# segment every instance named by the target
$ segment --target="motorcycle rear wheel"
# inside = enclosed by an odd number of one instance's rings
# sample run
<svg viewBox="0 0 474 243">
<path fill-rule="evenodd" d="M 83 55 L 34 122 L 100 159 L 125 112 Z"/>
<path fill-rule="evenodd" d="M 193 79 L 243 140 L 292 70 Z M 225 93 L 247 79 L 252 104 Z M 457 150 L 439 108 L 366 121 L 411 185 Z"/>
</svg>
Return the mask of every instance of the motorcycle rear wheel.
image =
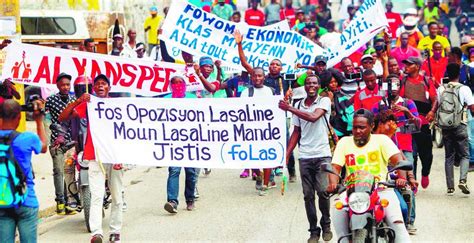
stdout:
<svg viewBox="0 0 474 243">
<path fill-rule="evenodd" d="M 89 222 L 90 213 L 91 195 L 89 186 L 82 186 L 81 189 L 81 197 L 82 207 L 84 211 L 84 216 L 87 230 L 89 233 L 91 232 Z"/>
</svg>

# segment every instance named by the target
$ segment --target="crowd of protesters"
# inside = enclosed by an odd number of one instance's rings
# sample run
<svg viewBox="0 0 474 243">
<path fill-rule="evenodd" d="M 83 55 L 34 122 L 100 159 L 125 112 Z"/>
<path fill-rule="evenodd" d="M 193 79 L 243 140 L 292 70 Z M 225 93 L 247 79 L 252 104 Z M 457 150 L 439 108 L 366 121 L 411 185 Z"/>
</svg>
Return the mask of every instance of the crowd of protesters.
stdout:
<svg viewBox="0 0 474 243">
<path fill-rule="evenodd" d="M 288 136 L 287 167 L 290 183 L 297 183 L 296 164 L 298 164 L 310 234 L 309 242 L 317 242 L 321 236 L 326 242 L 332 239 L 329 199 L 327 192 L 333 189 L 334 180 L 320 169 L 321 164 L 332 162 L 339 171 L 345 165 L 344 155 L 349 149 L 364 154 L 369 147 L 398 161 L 402 158 L 414 163 L 414 169 L 398 176 L 394 200 L 399 200 L 401 207 L 391 209 L 396 220 L 387 223 L 397 231 L 397 242 L 406 242 L 408 234 L 415 234 L 415 199 L 419 181 L 423 189 L 429 188 L 433 155 L 432 136 L 434 126 L 441 126 L 445 150 L 446 195 L 453 195 L 456 191 L 453 166 L 461 167 L 458 187 L 463 194 L 471 194 L 467 185 L 467 173 L 474 168 L 474 108 L 474 40 L 471 40 L 468 13 L 461 12 L 473 6 L 465 6 L 467 1 L 414 1 L 414 8 L 405 9 L 402 13 L 393 12 L 393 2 L 385 1 L 386 15 L 389 25 L 384 31 L 333 67 L 327 67 L 327 57 L 318 55 L 311 66 L 295 65 L 302 70 L 301 75 L 293 76 L 282 73 L 282 63 L 279 59 L 270 60 L 267 74 L 261 67 L 253 67 L 247 62 L 242 45 L 243 36 L 236 30 L 234 36 L 244 73 L 223 73 L 221 61 L 204 56 L 198 57 L 182 52 L 183 63 L 194 69 L 205 90 L 188 93 L 183 76 L 171 77 L 171 93 L 162 98 L 213 98 L 221 89 L 227 98 L 249 97 L 282 96 L 279 107 L 288 112 L 287 131 Z M 131 96 L 126 93 L 111 94 L 110 78 L 102 74 L 93 79 L 60 73 L 55 81 L 59 92 L 34 102 L 38 109 L 33 113 L 38 126 L 37 135 L 23 132 L 12 143 L 16 155 L 26 159 L 17 159 L 26 176 L 30 193 L 28 200 L 18 209 L 0 209 L 0 242 L 14 242 L 16 226 L 20 229 L 20 241 L 36 242 L 36 226 L 27 228 L 21 225 L 31 224 L 37 216 L 38 207 L 31 170 L 31 157 L 22 154 L 46 152 L 47 144 L 45 132 L 42 128 L 43 110 L 51 117 L 49 148 L 52 159 L 57 215 L 71 215 L 77 212 L 77 202 L 64 187 L 74 181 L 74 168 L 65 162 L 71 155 L 67 151 L 83 152 L 83 159 L 89 163 L 89 182 L 91 190 L 91 213 L 89 222 L 92 234 L 91 242 L 103 242 L 102 217 L 102 205 L 105 192 L 111 193 L 112 211 L 109 242 L 119 242 L 122 223 L 122 212 L 126 210 L 124 191 L 122 181 L 124 165 L 103 165 L 97 162 L 87 120 L 86 104 L 90 99 L 90 93 L 71 95 L 71 86 L 80 83 L 90 87 L 90 92 L 98 97 Z M 208 1 L 194 0 L 191 3 L 226 20 L 245 23 L 254 26 L 264 26 L 287 20 L 289 27 L 324 48 L 332 48 L 339 40 L 341 31 L 349 24 L 363 1 L 342 1 L 340 19 L 333 19 L 329 0 L 285 1 L 273 0 L 269 1 L 251 0 L 247 11 L 239 12 L 233 0 Z M 134 28 L 127 29 L 126 38 L 119 32 L 114 32 L 110 55 L 154 61 L 179 62 L 168 53 L 165 41 L 159 39 L 168 8 L 163 8 L 164 17 L 158 14 L 159 7 L 153 6 L 143 25 L 147 42 L 139 42 Z M 18 126 L 20 107 L 12 98 L 16 91 L 9 80 L 1 85 L 0 136 L 6 136 Z M 240 178 L 253 178 L 258 195 L 265 196 L 269 189 L 276 187 L 275 178 L 284 174 L 282 168 L 255 169 L 249 168 L 242 171 Z M 169 167 L 165 210 L 173 215 L 178 212 L 178 201 L 180 167 Z M 187 210 L 192 211 L 199 196 L 197 188 L 200 169 L 184 168 L 186 179 L 184 191 Z M 468 118 L 449 126 L 444 124 L 445 108 L 451 90 L 459 100 L 458 113 L 466 112 Z M 455 23 L 461 44 L 458 48 L 450 38 L 452 14 L 456 14 Z M 78 49 L 87 52 L 95 52 L 95 41 L 87 38 Z M 74 121 L 82 123 L 83 137 L 74 136 Z M 411 202 L 405 204 L 400 191 L 410 190 Z M 322 216 L 318 227 L 316 204 L 316 196 Z M 347 224 L 337 213 L 333 224 Z M 345 227 L 336 225 L 336 233 L 340 237 Z M 297 160 L 292 152 L 297 146 L 299 151 Z M 211 169 L 204 169 L 204 175 L 210 175 Z M 354 141 L 346 139 L 354 134 Z M 30 141 L 27 147 L 23 141 Z"/>
</svg>

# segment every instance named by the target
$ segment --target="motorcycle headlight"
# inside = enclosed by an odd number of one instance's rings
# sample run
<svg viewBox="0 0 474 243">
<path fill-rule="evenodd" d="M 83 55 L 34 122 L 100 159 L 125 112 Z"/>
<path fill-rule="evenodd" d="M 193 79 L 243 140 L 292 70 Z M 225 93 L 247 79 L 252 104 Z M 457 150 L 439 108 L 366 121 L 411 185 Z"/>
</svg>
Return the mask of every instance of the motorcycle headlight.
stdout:
<svg viewBox="0 0 474 243">
<path fill-rule="evenodd" d="M 351 210 L 356 213 L 362 213 L 366 212 L 370 205 L 370 198 L 368 193 L 362 192 L 354 192 L 349 196 L 348 203 Z"/>
</svg>

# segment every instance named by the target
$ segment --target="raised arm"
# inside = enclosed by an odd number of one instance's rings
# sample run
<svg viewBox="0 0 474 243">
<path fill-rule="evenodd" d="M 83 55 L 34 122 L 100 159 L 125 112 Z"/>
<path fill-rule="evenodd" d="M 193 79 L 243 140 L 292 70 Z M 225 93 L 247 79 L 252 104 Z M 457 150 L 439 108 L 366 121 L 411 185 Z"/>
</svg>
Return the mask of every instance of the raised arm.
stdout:
<svg viewBox="0 0 474 243">
<path fill-rule="evenodd" d="M 234 34 L 235 41 L 238 47 L 239 57 L 241 61 L 241 65 L 245 68 L 248 73 L 253 73 L 253 69 L 251 65 L 247 62 L 243 49 L 242 44 L 243 37 L 241 33 L 237 30 L 236 31 L 235 29 Z"/>
</svg>

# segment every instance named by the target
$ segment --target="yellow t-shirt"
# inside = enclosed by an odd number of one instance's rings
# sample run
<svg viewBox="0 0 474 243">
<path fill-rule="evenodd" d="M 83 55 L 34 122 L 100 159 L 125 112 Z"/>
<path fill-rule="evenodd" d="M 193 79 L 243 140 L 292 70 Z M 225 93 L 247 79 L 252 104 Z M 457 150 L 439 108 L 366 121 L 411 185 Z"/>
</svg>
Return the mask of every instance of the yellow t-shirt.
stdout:
<svg viewBox="0 0 474 243">
<path fill-rule="evenodd" d="M 373 176 L 379 176 L 382 181 L 384 181 L 388 171 L 387 167 L 389 162 L 389 158 L 400 152 L 396 145 L 394 143 L 388 136 L 380 134 L 372 134 L 368 143 L 363 147 L 357 147 L 354 142 L 352 136 L 348 137 L 343 137 L 337 144 L 332 160 L 332 164 L 336 164 L 341 166 L 345 165 L 348 175 L 358 170 L 362 170 L 370 172 Z"/>
<path fill-rule="evenodd" d="M 148 28 L 146 27 L 150 27 L 150 28 L 147 33 L 148 33 L 148 43 L 151 44 L 158 44 L 158 34 L 157 32 L 161 22 L 163 19 L 163 17 L 159 15 L 158 15 L 154 18 L 153 18 L 150 16 L 148 16 L 145 20 L 144 25 L 144 29 Z"/>
<path fill-rule="evenodd" d="M 440 42 L 444 51 L 447 47 L 450 47 L 450 45 L 449 41 L 445 37 L 438 35 L 434 38 L 436 39 L 431 39 L 430 36 L 427 36 L 420 40 L 420 41 L 417 48 L 422 51 L 426 49 L 429 49 L 430 51 L 430 56 L 432 56 L 433 55 L 432 48 L 433 43 L 436 41 Z M 443 55 L 443 58 L 445 54 L 443 50 L 442 57 Z"/>
</svg>

